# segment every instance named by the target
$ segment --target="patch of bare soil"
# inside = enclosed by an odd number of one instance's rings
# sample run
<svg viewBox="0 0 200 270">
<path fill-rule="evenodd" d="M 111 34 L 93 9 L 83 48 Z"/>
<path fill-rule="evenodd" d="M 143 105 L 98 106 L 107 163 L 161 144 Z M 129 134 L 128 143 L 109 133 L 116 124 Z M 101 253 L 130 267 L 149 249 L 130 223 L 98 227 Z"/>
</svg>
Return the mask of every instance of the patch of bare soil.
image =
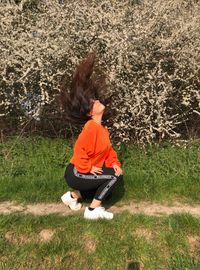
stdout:
<svg viewBox="0 0 200 270">
<path fill-rule="evenodd" d="M 137 228 L 134 233 L 135 234 L 140 237 L 144 237 L 148 240 L 151 240 L 153 236 L 153 234 L 151 230 L 150 229 L 142 228 Z"/>
<path fill-rule="evenodd" d="M 87 235 L 88 236 L 84 235 L 86 236 L 82 237 L 80 241 L 81 241 L 81 244 L 84 250 L 89 253 L 92 253 L 96 251 L 96 243 L 95 239 L 91 236 Z"/>
<path fill-rule="evenodd" d="M 8 231 L 6 232 L 4 238 L 5 236 L 6 241 L 13 245 L 23 245 L 32 242 L 36 243 L 37 242 L 47 242 L 51 240 L 52 239 L 55 232 L 55 230 L 49 229 L 42 229 L 38 235 L 32 234 L 33 235 L 22 234 L 22 233 L 20 234 L 13 231 Z"/>
<path fill-rule="evenodd" d="M 200 217 L 200 204 L 190 205 L 186 204 L 182 204 L 178 202 L 175 202 L 171 205 L 155 203 L 145 202 L 135 202 L 133 201 L 128 204 L 119 207 L 117 205 L 109 207 L 108 205 L 109 210 L 115 213 L 121 213 L 126 210 L 132 214 L 141 214 L 157 216 L 167 215 L 181 213 L 188 213 L 196 217 Z M 6 201 L 0 203 L 0 214 L 22 213 L 27 214 L 42 215 L 55 214 L 66 215 L 70 215 L 78 213 L 82 213 L 84 211 L 84 207 L 80 210 L 75 212 L 71 210 L 65 205 L 61 203 L 41 203 L 24 205 L 13 202 Z"/>
<path fill-rule="evenodd" d="M 55 233 L 55 230 L 49 229 L 44 229 L 42 230 L 41 230 L 39 234 L 40 240 L 42 242 L 46 242 L 50 241 L 53 237 Z"/>
<path fill-rule="evenodd" d="M 188 242 L 190 246 L 190 248 L 191 254 L 195 256 L 196 255 L 200 253 L 200 237 L 198 236 L 188 236 L 187 239 L 188 237 Z"/>
<path fill-rule="evenodd" d="M 5 238 L 10 244 L 17 245 L 23 245 L 31 242 L 35 242 L 36 241 L 36 237 L 35 235 L 30 237 L 30 235 L 24 234 L 20 234 L 13 231 L 7 231 L 5 234 Z"/>
<path fill-rule="evenodd" d="M 25 244 L 31 242 L 31 240 L 28 236 L 24 235 L 19 235 L 14 232 L 10 231 L 9 231 L 5 233 L 5 238 L 10 244 L 17 245 Z"/>
</svg>

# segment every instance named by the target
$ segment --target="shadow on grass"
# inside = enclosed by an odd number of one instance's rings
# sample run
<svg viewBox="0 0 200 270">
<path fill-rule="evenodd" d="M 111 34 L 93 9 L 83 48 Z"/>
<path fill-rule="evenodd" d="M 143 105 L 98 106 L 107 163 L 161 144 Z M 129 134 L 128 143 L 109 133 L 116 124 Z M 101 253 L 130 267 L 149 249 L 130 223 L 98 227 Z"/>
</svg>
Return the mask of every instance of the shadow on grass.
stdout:
<svg viewBox="0 0 200 270">
<path fill-rule="evenodd" d="M 126 270 L 140 270 L 141 268 L 140 267 L 140 263 L 138 262 L 130 262 L 128 265 Z"/>
</svg>

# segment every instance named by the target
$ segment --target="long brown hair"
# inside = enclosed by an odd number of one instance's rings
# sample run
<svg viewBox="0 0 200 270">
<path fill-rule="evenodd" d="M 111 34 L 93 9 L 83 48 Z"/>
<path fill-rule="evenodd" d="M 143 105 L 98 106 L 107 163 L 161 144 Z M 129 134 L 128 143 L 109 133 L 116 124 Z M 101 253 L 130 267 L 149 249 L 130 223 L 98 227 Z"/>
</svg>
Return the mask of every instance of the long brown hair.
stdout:
<svg viewBox="0 0 200 270">
<path fill-rule="evenodd" d="M 74 124 L 85 124 L 92 117 L 88 115 L 92 108 L 91 99 L 99 99 L 105 106 L 110 102 L 111 96 L 107 97 L 106 77 L 104 73 L 97 67 L 94 66 L 95 62 L 95 53 L 90 53 L 87 57 L 80 62 L 73 76 L 72 81 L 70 87 L 67 87 L 66 82 L 64 76 L 62 79 L 60 85 L 60 99 L 64 114 L 65 118 L 69 121 Z M 103 123 L 107 120 L 110 114 L 106 107 L 103 117 Z"/>
</svg>

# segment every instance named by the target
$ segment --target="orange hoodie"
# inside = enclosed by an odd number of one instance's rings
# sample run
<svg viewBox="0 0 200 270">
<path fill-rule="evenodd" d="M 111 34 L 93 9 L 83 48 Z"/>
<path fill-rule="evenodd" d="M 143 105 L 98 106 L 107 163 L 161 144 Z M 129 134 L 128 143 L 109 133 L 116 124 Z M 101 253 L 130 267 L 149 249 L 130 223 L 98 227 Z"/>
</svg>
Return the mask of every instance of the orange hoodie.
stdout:
<svg viewBox="0 0 200 270">
<path fill-rule="evenodd" d="M 70 159 L 70 163 L 74 164 L 74 165 L 79 172 L 85 173 L 89 173 L 92 167 L 92 166 L 101 167 L 105 164 L 106 167 L 111 167 L 115 164 L 122 166 L 118 159 L 117 154 L 112 147 L 109 137 L 109 133 L 107 128 L 97 123 L 93 120 L 89 120 L 84 126 L 82 131 L 79 135 L 74 147 L 73 157 Z"/>
</svg>

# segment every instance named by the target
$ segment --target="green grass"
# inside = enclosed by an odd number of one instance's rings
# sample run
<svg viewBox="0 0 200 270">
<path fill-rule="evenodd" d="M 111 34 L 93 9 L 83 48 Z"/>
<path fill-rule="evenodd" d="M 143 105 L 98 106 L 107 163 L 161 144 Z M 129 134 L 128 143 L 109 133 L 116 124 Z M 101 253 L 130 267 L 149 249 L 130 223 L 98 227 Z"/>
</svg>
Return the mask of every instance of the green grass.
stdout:
<svg viewBox="0 0 200 270">
<path fill-rule="evenodd" d="M 64 217 L 53 215 L 48 216 L 36 217 L 29 215 L 0 215 L 0 269 L 12 270 L 27 269 L 71 269 L 109 270 L 118 269 L 171 270 L 196 270 L 200 269 L 200 247 L 197 242 L 200 238 L 200 219 L 187 215 L 172 215 L 168 217 L 150 217 L 139 215 L 134 216 L 124 212 L 111 221 L 88 221 L 83 219 L 80 215 Z M 41 242 L 39 235 L 43 229 L 48 229 L 54 231 L 54 235 L 49 242 Z M 197 240 L 195 245 L 190 243 L 189 238 L 193 237 Z M 144 266 L 144 268 L 131 268 L 131 265 L 137 265 Z M 12 234 L 12 238 L 7 236 Z"/>
<path fill-rule="evenodd" d="M 128 148 L 124 162 L 124 166 L 126 171 L 126 190 L 133 190 L 127 193 L 127 198 L 134 198 L 139 199 L 163 201 L 168 200 L 180 199 L 192 202 L 199 202 L 200 186 L 200 141 L 188 143 L 187 148 L 175 146 L 168 143 L 161 145 L 148 146 L 144 152 L 133 146 Z"/>
<path fill-rule="evenodd" d="M 160 145 L 149 146 L 144 150 L 134 145 L 122 146 L 120 150 L 116 148 L 123 166 L 124 174 L 124 187 L 119 187 L 115 192 L 115 197 L 122 202 L 130 200 L 172 201 L 177 200 L 192 203 L 199 203 L 200 185 L 200 141 L 195 141 L 187 144 L 186 148 L 171 145 L 167 143 Z M 68 188 L 63 177 L 65 169 L 72 154 L 72 149 L 71 144 L 67 141 L 59 139 L 50 139 L 39 137 L 31 137 L 29 138 L 11 139 L 0 145 L 0 200 L 15 200 L 21 202 L 55 202 L 60 200 L 60 197 Z"/>
</svg>

